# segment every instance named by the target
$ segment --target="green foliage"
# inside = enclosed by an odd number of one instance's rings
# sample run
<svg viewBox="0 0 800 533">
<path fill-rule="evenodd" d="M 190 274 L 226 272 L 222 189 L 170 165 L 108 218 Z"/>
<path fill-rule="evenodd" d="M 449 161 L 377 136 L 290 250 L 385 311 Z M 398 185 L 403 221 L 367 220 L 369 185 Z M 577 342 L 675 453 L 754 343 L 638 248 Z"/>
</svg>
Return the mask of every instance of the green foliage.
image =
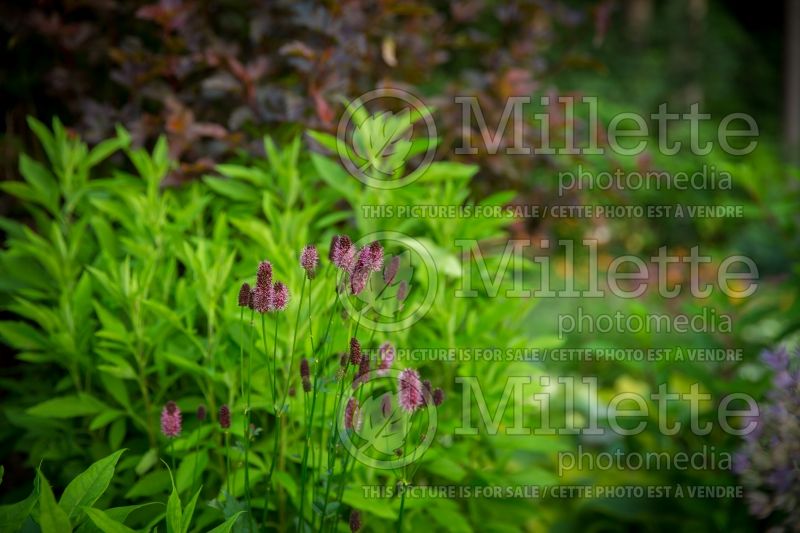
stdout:
<svg viewBox="0 0 800 533">
<path fill-rule="evenodd" d="M 25 157 L 19 163 L 26 183 L 6 183 L 6 190 L 20 198 L 31 216 L 31 225 L 8 219 L 1 220 L 9 238 L 0 257 L 0 304 L 15 317 L 0 325 L 0 338 L 16 349 L 26 384 L 4 382 L 12 397 L 3 407 L 18 449 L 31 464 L 63 465 L 49 475 L 64 491 L 59 505 L 49 492 L 3 508 L 4 523 L 18 525 L 39 504 L 39 514 L 48 524 L 111 532 L 166 523 L 169 531 L 184 532 L 215 527 L 224 532 L 245 527 L 241 500 L 244 496 L 242 411 L 240 353 L 253 335 L 235 304 L 240 282 L 252 279 L 256 263 L 267 257 L 294 294 L 285 316 L 295 317 L 304 273 L 296 261 L 306 243 L 317 243 L 323 256 L 331 236 L 337 232 L 359 236 L 386 229 L 414 236 L 434 257 L 439 290 L 423 320 L 387 339 L 399 346 L 462 347 L 491 344 L 500 332 L 520 343 L 519 330 L 530 302 L 499 299 L 453 299 L 462 272 L 455 238 L 492 239 L 503 235 L 507 221 L 494 219 L 470 221 L 448 218 L 371 217 L 361 205 L 472 204 L 467 188 L 475 167 L 436 162 L 416 182 L 392 193 L 363 187 L 330 158 L 305 152 L 299 138 L 282 147 L 265 139 L 265 159 L 248 159 L 219 165 L 217 174 L 175 189 L 164 184 L 172 164 L 163 138 L 151 151 L 131 147 L 129 134 L 120 129 L 118 136 L 91 149 L 54 122 L 52 132 L 32 118 L 30 122 L 48 157 L 46 165 Z M 252 374 L 254 424 L 263 436 L 252 438 L 248 462 L 251 487 L 263 486 L 271 466 L 273 418 L 263 414 L 273 401 L 265 363 L 269 358 L 256 327 Z M 283 394 L 295 373 L 286 374 L 295 333 L 299 351 L 310 350 L 309 327 L 320 337 L 327 323 L 335 279 L 322 275 L 311 284 L 311 322 L 283 319 L 277 331 L 277 370 Z M 273 475 L 284 506 L 297 501 L 300 466 L 292 453 L 302 454 L 301 436 L 289 431 L 285 435 L 290 460 Z M 235 472 L 226 474 L 223 435 L 213 422 L 200 423 L 191 414 L 202 402 L 213 416 L 222 403 L 232 405 L 231 451 Z M 423 463 L 417 476 L 454 478 L 493 458 L 491 449 L 475 450 L 480 455 L 441 463 Z M 159 434 L 159 411 L 166 400 L 176 400 L 184 414 L 183 434 L 168 445 Z M 435 383 L 453 382 L 457 367 L 422 361 L 418 367 Z M 424 509 L 409 505 L 405 523 L 414 524 L 451 503 L 441 502 Z M 428 280 L 415 268 L 407 306 L 422 298 Z M 303 423 L 302 398 L 290 399 L 286 412 L 288 427 Z M 331 350 L 345 350 L 347 326 L 335 319 Z M 344 499 L 367 512 L 374 511 L 374 501 Z M 328 519 L 342 512 L 339 502 L 329 502 Z M 501 206 L 509 195 L 498 195 L 482 203 Z M 396 517 L 396 510 L 376 513 L 375 521 Z M 357 480 L 372 475 L 359 466 L 351 471 Z M 312 424 L 321 429 L 325 423 L 319 408 Z M 171 474 L 161 466 L 160 458 L 176 464 Z M 264 497 L 256 491 L 253 506 L 264 506 Z M 167 507 L 131 505 L 156 501 Z M 457 423 L 444 417 L 443 431 Z M 119 164 L 120 150 L 129 162 Z"/>
</svg>

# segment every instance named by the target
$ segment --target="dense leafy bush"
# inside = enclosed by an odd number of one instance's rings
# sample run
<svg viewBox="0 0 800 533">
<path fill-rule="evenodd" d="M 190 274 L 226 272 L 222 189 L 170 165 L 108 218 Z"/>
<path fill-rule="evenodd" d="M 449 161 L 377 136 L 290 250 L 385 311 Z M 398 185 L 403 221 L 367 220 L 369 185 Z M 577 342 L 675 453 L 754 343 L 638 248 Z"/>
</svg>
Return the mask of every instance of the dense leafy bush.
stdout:
<svg viewBox="0 0 800 533">
<path fill-rule="evenodd" d="M 577 30 L 592 33 L 594 24 L 586 9 L 523 1 L 474 3 L 407 1 L 371 2 L 362 0 L 343 2 L 306 0 L 205 2 L 198 0 L 163 0 L 156 2 L 50 2 L 33 6 L 5 5 L 0 29 L 15 53 L 2 68 L 10 122 L 5 146 L 12 154 L 24 129 L 24 115 L 59 116 L 93 143 L 112 135 L 115 122 L 125 124 L 138 147 L 166 134 L 172 158 L 179 163 L 170 169 L 170 181 L 199 177 L 240 148 L 258 153 L 258 138 L 266 131 L 289 139 L 307 127 L 332 130 L 343 103 L 383 83 L 404 86 L 434 96 L 451 123 L 461 115 L 451 96 L 479 86 L 490 118 L 500 117 L 507 95 L 526 94 L 557 70 L 564 58 L 553 50 L 574 50 Z"/>
<path fill-rule="evenodd" d="M 304 398 L 296 389 L 283 417 L 277 412 L 268 377 L 275 376 L 285 396 L 295 378 L 300 358 L 316 353 L 322 364 L 338 364 L 337 352 L 345 351 L 354 319 L 332 313 L 336 281 L 328 270 L 308 284 L 309 315 L 302 311 L 305 273 L 298 262 L 300 252 L 307 243 L 319 243 L 322 252 L 335 231 L 364 236 L 387 229 L 416 236 L 436 261 L 433 279 L 412 263 L 408 307 L 430 289 L 431 278 L 439 284 L 431 310 L 410 329 L 387 335 L 362 328 L 364 350 L 374 350 L 385 340 L 398 347 L 468 347 L 492 344 L 500 334 L 509 345 L 530 345 L 519 333 L 527 302 L 485 298 L 455 299 L 452 293 L 462 270 L 453 237 L 484 239 L 501 235 L 503 220 L 490 220 L 467 226 L 457 220 L 365 218 L 354 206 L 414 202 L 460 204 L 469 201 L 466 185 L 475 170 L 468 166 L 436 162 L 420 180 L 399 194 L 364 188 L 323 155 L 307 155 L 298 139 L 281 149 L 265 140 L 266 159 L 218 166 L 221 177 L 209 177 L 176 190 L 162 185 L 171 166 L 166 142 L 161 138 L 151 153 L 132 147 L 125 131 L 91 149 L 54 122 L 52 132 L 35 120 L 29 121 L 49 158 L 46 164 L 23 156 L 19 168 L 26 181 L 5 183 L 5 189 L 23 200 L 34 224 L 3 220 L 9 238 L 2 256 L 3 306 L 16 317 L 0 324 L 2 339 L 19 351 L 18 374 L 3 383 L 9 394 L 5 440 L 30 468 L 39 464 L 54 487 L 63 487 L 92 461 L 112 454 L 117 467 L 109 492 L 95 498 L 98 508 L 165 500 L 171 485 L 166 463 L 175 465 L 173 498 L 193 496 L 195 483 L 202 484 L 192 528 L 206 528 L 238 513 L 244 504 L 243 450 L 250 450 L 247 461 L 253 508 L 264 508 L 266 476 L 272 477 L 278 499 L 273 512 L 283 521 L 296 514 L 300 505 L 297 484 L 303 448 Z M 275 278 L 284 280 L 293 295 L 285 312 L 274 315 L 276 341 L 255 342 L 251 372 L 242 373 L 241 358 L 261 334 L 258 319 L 252 336 L 237 303 L 240 284 L 253 281 L 256 265 L 266 257 L 272 261 Z M 416 477 L 456 481 L 480 474 L 482 464 L 507 461 L 511 451 L 494 450 L 447 437 L 456 420 L 448 419 L 446 403 L 439 417 L 439 441 L 424 458 Z M 367 521 L 395 520 L 398 500 L 385 504 L 364 498 L 359 490 L 338 485 L 343 505 L 364 511 Z M 451 500 L 441 500 L 423 508 L 410 501 L 405 521 L 419 524 L 431 519 L 468 526 Z M 214 419 L 222 403 L 232 406 L 232 473 L 226 478 L 224 435 L 217 425 L 189 415 L 203 404 Z M 175 401 L 186 417 L 182 435 L 172 442 L 159 435 L 159 413 L 166 401 Z M 452 363 L 421 363 L 419 370 L 434 383 L 450 383 L 462 369 Z M 37 485 L 39 523 L 60 519 L 42 475 Z M 252 426 L 244 439 L 242 376 L 252 376 Z M 131 519 L 154 524 L 165 514 L 163 506 L 146 506 Z M 354 479 L 393 484 L 396 479 L 355 466 Z M 103 164 L 115 151 L 123 151 L 130 162 L 130 172 Z M 60 506 L 75 527 L 86 520 L 81 512 L 73 513 L 62 497 Z M 323 433 L 331 413 L 314 418 L 314 432 Z M 314 353 L 310 330 L 330 342 Z M 104 519 L 98 511 L 87 511 L 95 524 Z M 497 516 L 496 523 L 514 523 L 514 516 Z M 108 517 L 123 521 L 122 511 L 111 510 Z M 330 340 L 321 334 L 332 319 Z M 278 455 L 272 455 L 273 442 L 281 442 Z M 486 369 L 492 376 L 510 369 Z M 328 510 L 344 516 L 345 506 Z M 507 194 L 486 201 L 503 202 Z M 388 243 L 387 254 L 398 252 Z"/>
</svg>

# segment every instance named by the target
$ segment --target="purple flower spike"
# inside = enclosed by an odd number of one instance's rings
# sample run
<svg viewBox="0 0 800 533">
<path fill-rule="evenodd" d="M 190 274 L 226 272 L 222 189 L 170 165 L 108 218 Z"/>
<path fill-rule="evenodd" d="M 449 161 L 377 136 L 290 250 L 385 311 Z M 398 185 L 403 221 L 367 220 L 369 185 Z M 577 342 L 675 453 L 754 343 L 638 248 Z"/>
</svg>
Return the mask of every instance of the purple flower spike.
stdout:
<svg viewBox="0 0 800 533">
<path fill-rule="evenodd" d="M 427 379 L 422 381 L 422 405 L 427 405 L 429 400 L 432 400 L 432 389 L 431 382 Z"/>
<path fill-rule="evenodd" d="M 397 293 L 397 297 L 398 301 L 403 302 L 408 295 L 408 291 L 409 289 L 408 284 L 406 280 L 402 280 L 398 287 Z"/>
<path fill-rule="evenodd" d="M 361 529 L 362 525 L 361 519 L 360 512 L 356 510 L 352 510 L 349 519 L 349 526 L 352 533 L 357 533 Z"/>
<path fill-rule="evenodd" d="M 319 263 L 319 256 L 316 247 L 312 245 L 307 245 L 303 250 L 301 254 L 300 263 L 303 269 L 304 269 L 309 280 L 314 278 L 316 274 L 316 269 Z"/>
<path fill-rule="evenodd" d="M 199 421 L 205 421 L 205 420 L 207 416 L 207 410 L 205 405 L 201 404 L 202 405 L 199 405 L 196 412 L 196 416 Z"/>
<path fill-rule="evenodd" d="M 258 267 L 257 274 L 257 281 L 256 283 L 257 287 L 267 287 L 271 286 L 272 282 L 273 272 L 272 266 L 270 262 L 265 260 L 260 263 Z"/>
<path fill-rule="evenodd" d="M 245 282 L 241 286 L 238 297 L 238 307 L 249 307 L 250 303 L 251 288 L 249 284 Z"/>
<path fill-rule="evenodd" d="M 400 256 L 393 256 L 389 263 L 384 267 L 383 275 L 384 281 L 386 285 L 391 285 L 395 279 L 399 269 L 400 261 Z"/>
<path fill-rule="evenodd" d="M 434 405 L 438 407 L 439 406 L 443 403 L 444 397 L 444 391 L 440 388 L 436 388 L 433 392 L 433 401 Z"/>
<path fill-rule="evenodd" d="M 350 285 L 352 295 L 359 295 L 366 287 L 371 271 L 367 266 L 361 264 L 360 260 L 350 275 Z"/>
<path fill-rule="evenodd" d="M 774 370 L 785 370 L 788 366 L 789 360 L 789 356 L 788 352 L 784 346 L 781 346 L 772 351 L 766 350 L 761 354 L 761 360 Z"/>
<path fill-rule="evenodd" d="M 412 413 L 423 405 L 422 389 L 418 373 L 413 369 L 409 368 L 402 371 L 399 377 L 399 406 L 408 413 Z"/>
<path fill-rule="evenodd" d="M 358 402 L 355 397 L 350 397 L 346 406 L 344 416 L 344 423 L 345 429 L 350 430 L 358 429 L 360 425 Z"/>
<path fill-rule="evenodd" d="M 265 287 L 260 285 L 257 285 L 253 292 L 252 302 L 254 311 L 261 313 L 265 313 L 274 309 L 275 301 L 274 289 L 270 286 Z"/>
<path fill-rule="evenodd" d="M 391 368 L 395 358 L 396 352 L 394 347 L 390 342 L 385 342 L 379 347 L 380 357 L 380 362 L 378 370 L 378 375 L 386 375 Z"/>
<path fill-rule="evenodd" d="M 366 379 L 367 374 L 369 374 L 370 370 L 370 359 L 368 354 L 362 353 L 361 359 L 359 365 L 359 367 L 354 377 L 353 382 L 353 388 L 355 388 Z"/>
<path fill-rule="evenodd" d="M 355 268 L 364 267 L 373 272 L 377 272 L 383 268 L 383 246 L 377 241 L 373 241 L 364 247 L 358 254 L 358 258 Z"/>
<path fill-rule="evenodd" d="M 304 392 L 307 393 L 311 391 L 310 372 L 309 361 L 305 358 L 303 358 L 300 363 L 300 370 L 301 380 Z"/>
<path fill-rule="evenodd" d="M 163 408 L 161 416 L 161 430 L 164 435 L 169 438 L 175 438 L 179 436 L 182 430 L 182 421 L 180 409 L 174 401 L 168 401 Z"/>
<path fill-rule="evenodd" d="M 382 247 L 379 242 L 375 241 L 368 246 L 370 253 L 371 269 L 376 272 L 381 271 L 384 266 L 384 251 Z"/>
<path fill-rule="evenodd" d="M 346 271 L 350 271 L 353 265 L 353 260 L 355 256 L 355 249 L 352 242 L 348 236 L 344 235 L 337 235 L 332 238 L 329 255 L 329 258 L 334 265 L 340 269 Z"/>
<path fill-rule="evenodd" d="M 274 301 L 274 310 L 281 311 L 285 310 L 290 298 L 290 294 L 286 285 L 281 282 L 276 282 L 273 287 Z"/>
<path fill-rule="evenodd" d="M 392 397 L 391 393 L 385 393 L 381 399 L 381 411 L 384 417 L 388 417 L 392 411 Z"/>
<path fill-rule="evenodd" d="M 358 340 L 354 336 L 350 342 L 350 363 L 353 365 L 360 365 L 362 354 L 361 346 Z"/>
<path fill-rule="evenodd" d="M 230 409 L 225 403 L 220 407 L 218 415 L 220 427 L 224 430 L 230 429 L 231 424 L 231 414 Z"/>
</svg>

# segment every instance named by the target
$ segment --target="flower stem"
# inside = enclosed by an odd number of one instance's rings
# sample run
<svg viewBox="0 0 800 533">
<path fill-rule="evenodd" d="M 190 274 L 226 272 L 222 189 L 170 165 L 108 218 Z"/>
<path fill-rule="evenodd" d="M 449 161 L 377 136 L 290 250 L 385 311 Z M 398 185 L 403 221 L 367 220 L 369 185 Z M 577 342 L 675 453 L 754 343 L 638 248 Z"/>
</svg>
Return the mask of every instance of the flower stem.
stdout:
<svg viewBox="0 0 800 533">
<path fill-rule="evenodd" d="M 173 474 L 174 476 L 176 471 L 175 465 L 174 444 L 174 438 L 170 439 L 169 453 L 171 457 L 171 462 Z"/>
<path fill-rule="evenodd" d="M 199 461 L 199 448 L 200 430 L 198 427 L 198 434 L 196 438 L 195 447 L 195 452 L 193 468 L 192 482 L 192 486 L 191 493 L 194 494 L 195 490 L 197 474 L 197 464 Z"/>
<path fill-rule="evenodd" d="M 248 512 L 252 513 L 249 480 L 249 449 L 250 445 L 249 438 L 250 412 L 250 396 L 252 376 L 252 355 L 255 343 L 252 331 L 253 327 L 254 312 L 251 308 L 250 321 L 250 327 L 248 331 L 248 352 L 245 367 L 244 346 L 242 343 L 240 352 L 241 394 L 241 400 L 244 404 L 243 409 L 243 430 L 244 462 L 244 485 L 245 497 L 247 504 Z M 243 319 L 244 309 L 243 307 L 239 317 Z M 245 327 L 242 319 L 242 327 Z"/>
<path fill-rule="evenodd" d="M 402 533 L 402 528 L 404 512 L 404 508 L 406 492 L 406 485 L 404 480 L 402 485 L 401 500 L 398 519 L 396 533 Z"/>
<path fill-rule="evenodd" d="M 297 311 L 295 325 L 291 347 L 289 365 L 287 371 L 287 380 L 286 389 L 284 393 L 282 404 L 282 409 L 285 404 L 289 389 L 294 376 L 292 369 L 295 353 L 296 342 L 303 299 L 306 286 L 306 279 L 304 276 L 301 288 L 301 292 Z"/>
<path fill-rule="evenodd" d="M 268 347 L 266 337 L 266 319 L 265 314 L 261 313 L 261 325 L 262 339 L 264 347 L 265 357 L 267 361 L 266 365 L 267 369 L 267 387 L 272 391 L 273 408 L 277 413 L 277 395 L 275 390 L 274 369 L 270 369 Z M 273 366 L 274 364 L 274 355 L 273 357 Z"/>
<path fill-rule="evenodd" d="M 307 421 L 304 443 L 304 449 L 302 461 L 301 478 L 301 491 L 298 521 L 298 528 L 301 528 L 304 518 L 303 513 L 305 501 L 305 495 L 307 472 L 308 455 L 311 436 L 311 430 L 315 407 L 318 388 L 315 380 L 310 411 Z"/>
<path fill-rule="evenodd" d="M 230 479 L 231 475 L 230 456 L 230 448 L 229 435 L 227 430 L 224 435 L 225 444 L 226 452 L 226 482 L 228 497 L 231 497 L 231 490 Z"/>
</svg>

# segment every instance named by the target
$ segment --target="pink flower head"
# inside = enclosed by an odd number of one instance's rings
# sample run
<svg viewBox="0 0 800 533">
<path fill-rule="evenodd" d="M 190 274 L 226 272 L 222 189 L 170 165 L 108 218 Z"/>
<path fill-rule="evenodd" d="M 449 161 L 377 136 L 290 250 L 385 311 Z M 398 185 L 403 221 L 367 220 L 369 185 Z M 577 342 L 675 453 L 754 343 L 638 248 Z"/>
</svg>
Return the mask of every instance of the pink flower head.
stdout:
<svg viewBox="0 0 800 533">
<path fill-rule="evenodd" d="M 361 249 L 358 256 L 354 270 L 360 268 L 358 267 L 366 268 L 370 271 L 375 272 L 379 271 L 383 268 L 384 260 L 384 254 L 383 249 L 379 242 L 374 241 Z"/>
<path fill-rule="evenodd" d="M 227 404 L 224 404 L 220 407 L 218 415 L 220 427 L 224 430 L 230 429 L 231 424 L 231 414 L 230 409 Z"/>
<path fill-rule="evenodd" d="M 300 264 L 305 271 L 308 279 L 313 279 L 316 273 L 316 269 L 319 263 L 319 257 L 317 249 L 314 245 L 307 245 L 302 251 L 300 259 Z"/>
<path fill-rule="evenodd" d="M 365 377 L 369 374 L 370 368 L 370 359 L 368 353 L 362 353 L 362 354 L 358 369 L 354 377 L 352 385 L 354 389 L 362 382 L 367 378 Z"/>
<path fill-rule="evenodd" d="M 358 429 L 360 426 L 360 416 L 358 404 L 356 398 L 351 396 L 346 405 L 344 416 L 344 423 L 345 429 L 350 430 Z"/>
<path fill-rule="evenodd" d="M 250 303 L 251 289 L 249 284 L 245 282 L 241 287 L 238 296 L 238 307 L 249 307 Z"/>
<path fill-rule="evenodd" d="M 349 519 L 349 527 L 352 533 L 357 533 L 361 529 L 362 525 L 360 512 L 357 510 L 352 510 Z"/>
<path fill-rule="evenodd" d="M 407 298 L 409 288 L 406 280 L 402 280 L 398 286 L 397 295 L 397 300 L 402 302 Z"/>
<path fill-rule="evenodd" d="M 346 271 L 351 271 L 353 261 L 355 254 L 355 249 L 351 240 L 347 235 L 337 235 L 332 238 L 329 254 L 329 258 L 334 265 L 340 269 Z"/>
<path fill-rule="evenodd" d="M 422 404 L 427 405 L 432 398 L 432 389 L 431 382 L 427 379 L 422 381 L 422 389 L 423 393 L 422 398 Z"/>
<path fill-rule="evenodd" d="M 350 363 L 353 365 L 360 365 L 362 354 L 361 346 L 358 340 L 354 336 L 350 342 Z"/>
<path fill-rule="evenodd" d="M 305 358 L 303 358 L 300 363 L 300 370 L 301 380 L 304 392 L 307 393 L 311 391 L 310 372 L 309 361 Z"/>
<path fill-rule="evenodd" d="M 417 409 L 423 405 L 422 389 L 418 373 L 414 369 L 408 368 L 401 372 L 399 379 L 399 404 L 402 409 L 409 413 L 413 413 Z"/>
<path fill-rule="evenodd" d="M 168 401 L 163 408 L 161 415 L 161 431 L 166 437 L 175 438 L 179 436 L 182 430 L 182 421 L 180 409 L 174 401 Z"/>
<path fill-rule="evenodd" d="M 381 411 L 384 417 L 388 417 L 392 411 L 392 394 L 387 392 L 382 396 L 381 401 Z"/>
<path fill-rule="evenodd" d="M 387 341 L 382 344 L 379 349 L 380 353 L 380 362 L 378 370 L 379 375 L 386 375 L 390 369 L 394 361 L 396 353 L 394 346 Z"/>
<path fill-rule="evenodd" d="M 442 389 L 440 388 L 436 388 L 433 392 L 433 401 L 434 405 L 438 407 L 439 406 L 443 403 L 444 397 L 444 393 Z"/>
<path fill-rule="evenodd" d="M 400 261 L 400 256 L 393 256 L 388 264 L 384 267 L 383 275 L 384 281 L 386 285 L 391 285 L 395 278 L 399 269 Z"/>
<path fill-rule="evenodd" d="M 357 263 L 350 276 L 350 284 L 351 292 L 354 296 L 360 294 L 366 287 L 371 271 L 360 259 Z"/>
<path fill-rule="evenodd" d="M 257 275 L 257 281 L 256 283 L 257 287 L 269 287 L 272 283 L 273 271 L 271 263 L 266 260 L 261 262 L 258 266 Z"/>
<path fill-rule="evenodd" d="M 275 303 L 275 296 L 273 286 L 267 286 L 257 285 L 252 294 L 252 306 L 255 311 L 261 313 L 265 313 L 274 309 Z"/>
<path fill-rule="evenodd" d="M 290 298 L 290 295 L 287 286 L 281 282 L 276 282 L 273 287 L 274 303 L 274 310 L 281 311 L 285 310 Z"/>
</svg>

